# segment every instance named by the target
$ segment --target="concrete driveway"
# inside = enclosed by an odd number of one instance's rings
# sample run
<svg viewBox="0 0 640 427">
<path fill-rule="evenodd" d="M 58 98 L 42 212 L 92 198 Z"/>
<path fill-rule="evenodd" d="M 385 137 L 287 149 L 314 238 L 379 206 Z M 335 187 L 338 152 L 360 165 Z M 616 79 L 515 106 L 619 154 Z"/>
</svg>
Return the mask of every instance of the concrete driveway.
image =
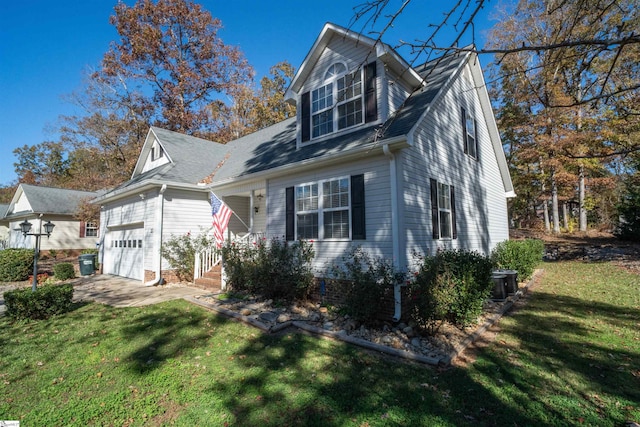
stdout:
<svg viewBox="0 0 640 427">
<path fill-rule="evenodd" d="M 182 285 L 144 286 L 141 281 L 107 274 L 100 274 L 89 276 L 83 276 L 74 282 L 74 301 L 93 301 L 116 307 L 132 307 L 149 305 L 190 296 L 204 295 L 210 292 L 196 288 Z"/>
<path fill-rule="evenodd" d="M 68 281 L 74 285 L 74 301 L 92 301 L 116 307 L 132 307 L 149 305 L 190 296 L 209 294 L 212 292 L 182 285 L 169 285 L 145 287 L 141 281 L 107 274 L 88 275 Z M 0 315 L 4 314 L 5 308 L 2 293 L 20 286 L 16 285 L 7 288 L 0 292 Z"/>
</svg>

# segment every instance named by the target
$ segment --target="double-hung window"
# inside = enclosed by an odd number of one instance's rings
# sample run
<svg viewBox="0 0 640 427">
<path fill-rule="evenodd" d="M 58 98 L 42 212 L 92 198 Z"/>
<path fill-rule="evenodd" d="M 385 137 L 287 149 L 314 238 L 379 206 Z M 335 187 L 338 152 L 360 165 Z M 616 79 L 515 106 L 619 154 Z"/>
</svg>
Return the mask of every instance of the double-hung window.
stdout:
<svg viewBox="0 0 640 427">
<path fill-rule="evenodd" d="M 348 73 L 346 65 L 342 63 L 335 63 L 328 68 L 320 85 L 314 89 L 301 95 L 301 140 L 306 141 L 359 125 L 365 122 L 377 121 L 376 81 L 376 62 L 372 63 Z"/>
<path fill-rule="evenodd" d="M 455 190 L 453 186 L 432 179 L 430 180 L 431 196 L 432 224 L 433 239 L 457 239 L 457 233 L 455 207 Z"/>
<path fill-rule="evenodd" d="M 295 203 L 296 239 L 351 239 L 351 219 L 350 210 L 351 206 L 350 187 L 350 178 L 342 178 L 325 180 L 317 183 L 305 184 L 295 187 Z"/>
<path fill-rule="evenodd" d="M 85 237 L 97 237 L 98 235 L 98 224 L 93 221 L 89 221 L 85 223 Z"/>
<path fill-rule="evenodd" d="M 322 240 L 366 240 L 365 184 L 364 173 L 347 177 L 334 178 L 287 187 L 285 193 L 285 236 L 288 241 L 300 239 L 307 240 L 315 239 Z"/>
<path fill-rule="evenodd" d="M 479 158 L 478 157 L 477 142 L 477 136 L 476 121 L 474 117 L 463 107 L 461 107 L 461 119 L 463 139 L 464 149 L 464 153 L 475 159 Z"/>
</svg>

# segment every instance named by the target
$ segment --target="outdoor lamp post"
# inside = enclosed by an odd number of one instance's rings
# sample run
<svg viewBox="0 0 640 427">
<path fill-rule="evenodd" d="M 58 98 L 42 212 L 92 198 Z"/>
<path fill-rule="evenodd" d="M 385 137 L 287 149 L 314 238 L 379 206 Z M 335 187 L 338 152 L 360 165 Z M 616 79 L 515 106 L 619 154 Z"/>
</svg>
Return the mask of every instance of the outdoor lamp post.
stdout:
<svg viewBox="0 0 640 427">
<path fill-rule="evenodd" d="M 37 233 L 30 233 L 31 227 L 32 229 L 32 224 L 26 220 L 19 224 L 22 232 L 24 236 L 30 235 L 35 236 L 36 239 L 34 253 L 33 277 L 32 286 L 32 291 L 35 292 L 37 288 L 37 264 L 39 252 L 40 244 L 40 237 L 46 235 L 48 238 L 52 232 L 55 225 L 49 221 L 42 225 L 42 221 L 40 221 L 41 229 L 44 225 L 45 232 L 43 234 L 41 231 Z"/>
</svg>

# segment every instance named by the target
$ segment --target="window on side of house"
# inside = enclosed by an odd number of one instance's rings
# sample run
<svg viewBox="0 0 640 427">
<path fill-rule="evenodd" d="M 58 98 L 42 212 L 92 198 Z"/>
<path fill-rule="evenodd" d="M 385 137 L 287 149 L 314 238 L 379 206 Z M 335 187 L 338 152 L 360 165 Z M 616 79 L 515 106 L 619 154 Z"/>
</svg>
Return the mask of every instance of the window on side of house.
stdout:
<svg viewBox="0 0 640 427">
<path fill-rule="evenodd" d="M 93 221 L 89 221 L 85 223 L 85 232 L 84 236 L 87 237 L 97 237 L 98 235 L 98 226 L 97 222 Z"/>
<path fill-rule="evenodd" d="M 463 139 L 464 149 L 464 153 L 475 159 L 478 159 L 477 127 L 475 118 L 463 107 L 461 107 L 461 119 Z"/>
<path fill-rule="evenodd" d="M 302 184 L 287 189 L 287 240 L 308 240 L 312 239 L 325 240 L 365 240 L 364 179 L 362 174 L 349 177 L 334 178 L 311 183 Z"/>
<path fill-rule="evenodd" d="M 431 179 L 431 198 L 432 220 L 432 231 L 434 239 L 457 239 L 457 232 L 455 206 L 455 190 L 453 186 Z"/>
</svg>

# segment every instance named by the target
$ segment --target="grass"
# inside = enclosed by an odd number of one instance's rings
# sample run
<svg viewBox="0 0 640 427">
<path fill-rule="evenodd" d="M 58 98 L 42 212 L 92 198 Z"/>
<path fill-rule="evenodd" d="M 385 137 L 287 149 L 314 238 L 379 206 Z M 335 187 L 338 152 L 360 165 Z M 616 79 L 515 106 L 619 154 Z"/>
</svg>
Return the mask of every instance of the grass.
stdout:
<svg viewBox="0 0 640 427">
<path fill-rule="evenodd" d="M 610 264 L 570 263 L 545 264 L 546 273 L 525 306 L 502 320 L 496 341 L 478 352 L 476 362 L 462 367 L 441 370 L 378 356 L 341 343 L 292 332 L 272 337 L 181 301 L 140 308 L 117 309 L 95 304 L 78 305 L 69 313 L 46 321 L 12 324 L 0 317 L 0 420 L 21 420 L 23 425 L 166 425 L 195 426 L 255 425 L 382 426 L 419 425 L 439 426 L 476 425 L 623 425 L 626 420 L 640 420 L 640 276 L 627 273 Z"/>
</svg>

